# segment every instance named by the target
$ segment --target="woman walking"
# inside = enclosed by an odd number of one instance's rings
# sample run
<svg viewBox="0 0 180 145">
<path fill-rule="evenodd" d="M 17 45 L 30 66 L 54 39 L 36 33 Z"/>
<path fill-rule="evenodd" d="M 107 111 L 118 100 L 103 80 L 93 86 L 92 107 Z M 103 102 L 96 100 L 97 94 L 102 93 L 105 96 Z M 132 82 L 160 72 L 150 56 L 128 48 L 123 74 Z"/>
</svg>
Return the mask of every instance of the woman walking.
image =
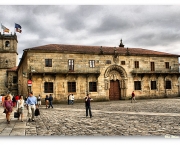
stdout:
<svg viewBox="0 0 180 145">
<path fill-rule="evenodd" d="M 23 118 L 24 106 L 24 100 L 22 94 L 19 98 L 19 100 L 17 102 L 17 111 L 20 115 L 18 119 L 19 120 L 21 116 L 21 122 L 23 122 Z"/>
<path fill-rule="evenodd" d="M 11 96 L 8 94 L 5 99 L 3 106 L 6 111 L 6 115 L 7 123 L 10 124 L 10 116 L 13 110 L 13 103 L 11 99 Z"/>
<path fill-rule="evenodd" d="M 46 110 L 48 108 L 49 100 L 49 98 L 47 94 L 45 100 Z"/>
</svg>

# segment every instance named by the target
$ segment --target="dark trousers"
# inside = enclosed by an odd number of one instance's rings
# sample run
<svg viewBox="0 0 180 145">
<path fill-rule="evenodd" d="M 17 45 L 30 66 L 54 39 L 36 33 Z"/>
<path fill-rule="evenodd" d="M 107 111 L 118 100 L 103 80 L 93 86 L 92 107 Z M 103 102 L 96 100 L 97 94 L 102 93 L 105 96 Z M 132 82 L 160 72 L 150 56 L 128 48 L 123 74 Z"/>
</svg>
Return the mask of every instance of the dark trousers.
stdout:
<svg viewBox="0 0 180 145">
<path fill-rule="evenodd" d="M 53 109 L 52 101 L 49 101 L 49 107 L 47 108 L 50 108 L 50 105 Z"/>
<path fill-rule="evenodd" d="M 88 116 L 88 109 L 89 111 L 90 118 L 92 116 L 91 107 L 90 106 L 86 106 L 86 116 Z"/>
</svg>

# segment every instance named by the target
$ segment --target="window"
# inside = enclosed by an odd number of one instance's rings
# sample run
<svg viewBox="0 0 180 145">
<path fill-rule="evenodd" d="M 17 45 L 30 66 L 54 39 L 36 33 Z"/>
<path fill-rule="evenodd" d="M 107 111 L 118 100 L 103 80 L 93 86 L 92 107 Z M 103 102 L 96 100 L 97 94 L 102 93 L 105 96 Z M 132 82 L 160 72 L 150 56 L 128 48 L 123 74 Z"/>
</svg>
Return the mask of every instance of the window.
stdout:
<svg viewBox="0 0 180 145">
<path fill-rule="evenodd" d="M 45 67 L 52 67 L 52 59 L 45 59 Z"/>
<path fill-rule="evenodd" d="M 171 68 L 169 66 L 169 62 L 165 62 L 165 68 L 167 69 Z"/>
<path fill-rule="evenodd" d="M 155 71 L 155 66 L 154 62 L 151 62 L 151 71 Z"/>
<path fill-rule="evenodd" d="M 89 82 L 89 92 L 97 92 L 97 87 L 96 82 Z"/>
<path fill-rule="evenodd" d="M 141 90 L 141 81 L 134 81 L 134 86 L 135 90 Z"/>
<path fill-rule="evenodd" d="M 47 93 L 53 93 L 53 83 L 51 82 L 45 82 L 44 85 L 44 92 Z"/>
<path fill-rule="evenodd" d="M 95 61 L 94 60 L 90 60 L 89 63 L 89 67 L 94 68 L 95 66 Z"/>
<path fill-rule="evenodd" d="M 111 64 L 111 60 L 106 60 L 106 64 Z"/>
<path fill-rule="evenodd" d="M 68 62 L 68 66 L 70 71 L 74 70 L 74 60 L 73 59 L 69 59 Z"/>
<path fill-rule="evenodd" d="M 171 81 L 166 81 L 166 89 L 171 89 Z"/>
<path fill-rule="evenodd" d="M 8 41 L 5 42 L 5 47 L 10 47 L 10 42 Z"/>
<path fill-rule="evenodd" d="M 125 61 L 121 61 L 121 65 L 125 65 Z"/>
<path fill-rule="evenodd" d="M 139 61 L 134 61 L 135 67 L 135 68 L 139 68 Z"/>
<path fill-rule="evenodd" d="M 68 92 L 76 92 L 76 82 L 68 82 Z"/>
<path fill-rule="evenodd" d="M 156 90 L 157 89 L 156 85 L 156 81 L 151 81 L 151 90 Z"/>
<path fill-rule="evenodd" d="M 13 83 L 16 84 L 17 82 L 17 76 L 13 76 Z"/>
</svg>

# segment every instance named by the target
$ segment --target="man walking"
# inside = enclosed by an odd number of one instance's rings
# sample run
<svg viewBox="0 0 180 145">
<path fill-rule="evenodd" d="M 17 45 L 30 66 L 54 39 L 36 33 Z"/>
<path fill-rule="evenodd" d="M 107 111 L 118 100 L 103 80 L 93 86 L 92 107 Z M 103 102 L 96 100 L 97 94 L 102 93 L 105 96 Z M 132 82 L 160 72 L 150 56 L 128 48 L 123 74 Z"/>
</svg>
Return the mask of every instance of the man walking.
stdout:
<svg viewBox="0 0 180 145">
<path fill-rule="evenodd" d="M 85 100 L 86 114 L 86 118 L 88 115 L 88 109 L 89 111 L 90 119 L 92 116 L 91 107 L 90 103 L 92 99 L 93 101 L 92 97 L 91 99 L 88 93 L 86 98 L 85 96 Z"/>
<path fill-rule="evenodd" d="M 49 107 L 48 107 L 49 109 L 51 105 L 52 109 L 53 107 L 52 103 L 53 99 L 52 94 L 50 94 L 49 99 Z"/>
<path fill-rule="evenodd" d="M 35 121 L 34 118 L 35 110 L 37 107 L 37 99 L 34 95 L 33 97 L 33 92 L 30 92 L 29 95 L 29 97 L 28 97 L 26 102 L 28 111 L 28 115 L 29 119 L 28 121 Z"/>
<path fill-rule="evenodd" d="M 132 93 L 131 102 L 132 103 L 133 99 L 135 103 L 136 102 L 134 90 Z"/>
</svg>

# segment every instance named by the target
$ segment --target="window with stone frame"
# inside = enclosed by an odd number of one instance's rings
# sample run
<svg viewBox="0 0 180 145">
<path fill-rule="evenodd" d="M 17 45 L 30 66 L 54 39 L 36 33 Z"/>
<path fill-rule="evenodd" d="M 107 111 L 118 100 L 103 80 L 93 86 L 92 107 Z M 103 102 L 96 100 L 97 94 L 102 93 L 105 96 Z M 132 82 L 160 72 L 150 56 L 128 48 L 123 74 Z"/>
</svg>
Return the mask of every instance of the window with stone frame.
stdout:
<svg viewBox="0 0 180 145">
<path fill-rule="evenodd" d="M 156 81 L 151 81 L 151 90 L 156 90 L 157 88 Z"/>
<path fill-rule="evenodd" d="M 68 92 L 76 92 L 76 82 L 68 82 Z"/>
<path fill-rule="evenodd" d="M 17 76 L 13 76 L 13 84 L 16 84 L 17 82 Z"/>
<path fill-rule="evenodd" d="M 153 62 L 150 63 L 151 67 L 151 71 L 155 71 L 155 63 Z"/>
<path fill-rule="evenodd" d="M 95 66 L 95 60 L 89 60 L 89 66 L 90 68 L 94 68 Z"/>
<path fill-rule="evenodd" d="M 166 87 L 165 85 L 166 89 L 171 89 L 171 81 L 167 80 L 166 83 Z"/>
<path fill-rule="evenodd" d="M 139 68 L 139 61 L 134 61 L 134 66 L 135 68 Z"/>
<path fill-rule="evenodd" d="M 52 67 L 52 59 L 45 59 L 45 67 Z"/>
<path fill-rule="evenodd" d="M 44 85 L 44 93 L 53 93 L 53 82 L 45 82 Z"/>
<path fill-rule="evenodd" d="M 121 61 L 121 65 L 125 65 L 125 61 Z"/>
<path fill-rule="evenodd" d="M 5 47 L 10 47 L 10 42 L 8 41 L 5 42 Z"/>
<path fill-rule="evenodd" d="M 168 69 L 170 68 L 169 63 L 170 62 L 165 62 L 165 68 Z"/>
<path fill-rule="evenodd" d="M 69 59 L 68 61 L 68 65 L 69 71 L 74 71 L 74 60 L 73 59 Z"/>
<path fill-rule="evenodd" d="M 97 83 L 95 82 L 89 82 L 89 92 L 97 92 Z"/>
<path fill-rule="evenodd" d="M 111 60 L 106 60 L 106 64 L 111 64 Z"/>
<path fill-rule="evenodd" d="M 141 90 L 141 81 L 134 81 L 134 90 Z"/>
</svg>

